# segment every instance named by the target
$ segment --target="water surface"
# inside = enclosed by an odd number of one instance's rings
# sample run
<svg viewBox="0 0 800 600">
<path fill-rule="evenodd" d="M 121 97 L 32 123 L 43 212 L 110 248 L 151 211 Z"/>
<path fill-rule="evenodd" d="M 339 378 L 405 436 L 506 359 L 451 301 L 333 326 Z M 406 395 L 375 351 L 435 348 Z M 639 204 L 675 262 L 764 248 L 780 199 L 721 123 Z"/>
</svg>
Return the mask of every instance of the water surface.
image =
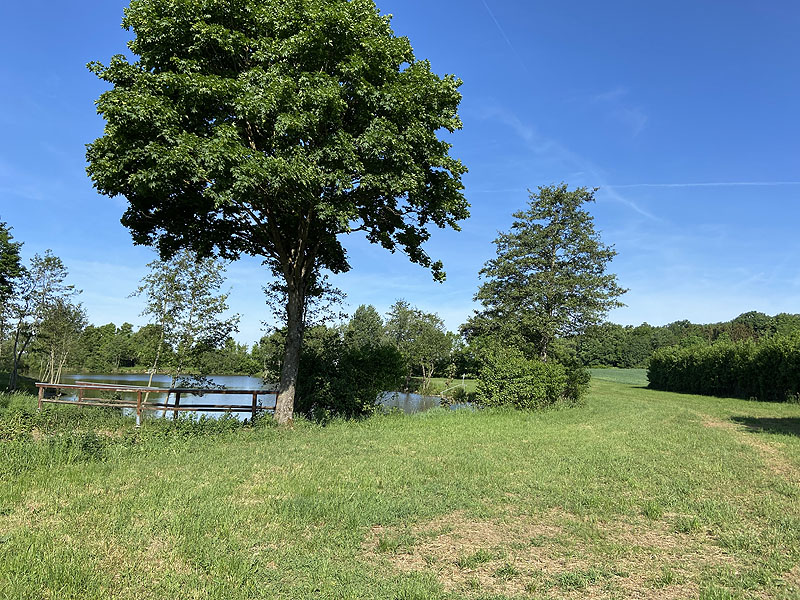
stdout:
<svg viewBox="0 0 800 600">
<path fill-rule="evenodd" d="M 161 388 L 168 389 L 172 379 L 165 375 L 154 375 L 152 384 L 148 385 L 149 374 L 76 374 L 62 376 L 62 384 L 74 384 L 80 382 L 103 384 Z M 388 409 L 397 408 L 408 414 L 419 413 L 441 405 L 441 398 L 437 396 L 425 396 L 413 393 L 387 392 L 380 397 L 379 403 Z M 201 397 L 188 395 L 181 395 L 181 406 L 217 404 L 227 404 L 241 406 L 241 411 L 232 410 L 230 414 L 241 419 L 250 418 L 252 398 L 248 395 L 231 395 L 215 394 L 211 391 Z M 276 390 L 275 384 L 266 383 L 260 378 L 237 375 L 215 375 L 206 377 L 214 384 L 228 389 L 249 390 Z M 276 399 L 273 394 L 259 396 L 259 405 L 272 407 Z M 163 403 L 167 393 L 161 394 L 150 394 L 149 401 Z M 188 414 L 197 414 L 217 417 L 224 413 L 199 411 Z M 121 397 L 132 401 L 136 401 L 136 393 L 123 393 Z M 163 416 L 166 411 L 146 411 L 148 415 Z M 174 403 L 174 394 L 170 399 L 170 403 Z M 65 396 L 72 399 L 76 396 Z"/>
</svg>

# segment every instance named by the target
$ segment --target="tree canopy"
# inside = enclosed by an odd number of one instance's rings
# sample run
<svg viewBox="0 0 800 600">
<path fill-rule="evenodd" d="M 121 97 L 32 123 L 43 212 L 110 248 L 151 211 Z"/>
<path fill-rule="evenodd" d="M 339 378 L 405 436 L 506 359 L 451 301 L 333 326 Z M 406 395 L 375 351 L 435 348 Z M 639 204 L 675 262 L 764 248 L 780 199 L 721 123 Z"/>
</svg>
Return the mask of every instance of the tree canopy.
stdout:
<svg viewBox="0 0 800 600">
<path fill-rule="evenodd" d="M 483 306 L 483 310 L 474 316 L 465 329 L 473 334 L 494 332 L 509 333 L 508 338 L 528 346 L 531 353 L 546 361 L 554 339 L 583 333 L 588 326 L 600 323 L 610 309 L 623 305 L 617 299 L 626 291 L 617 284 L 616 275 L 605 272 L 608 264 L 616 254 L 612 247 L 604 245 L 594 227 L 593 217 L 582 207 L 594 201 L 594 190 L 578 188 L 571 192 L 564 183 L 557 186 L 541 186 L 536 193 L 531 192 L 528 210 L 516 212 L 510 232 L 500 234 L 496 241 L 497 257 L 487 262 L 480 273 L 484 281 L 475 297 Z"/>
<path fill-rule="evenodd" d="M 5 304 L 12 293 L 15 281 L 23 274 L 24 268 L 21 262 L 20 249 L 23 243 L 13 241 L 13 237 L 11 234 L 11 228 L 4 222 L 0 222 L 0 303 Z"/>
<path fill-rule="evenodd" d="M 437 365 L 448 360 L 452 351 L 454 339 L 446 330 L 444 323 L 438 315 L 425 312 L 410 305 L 406 300 L 398 300 L 390 308 L 386 325 L 387 336 L 395 345 L 403 359 L 406 370 L 406 389 L 408 389 L 412 370 L 417 367 L 421 370 L 423 381 L 423 389 L 428 387 Z"/>
<path fill-rule="evenodd" d="M 156 245 L 165 257 L 184 247 L 234 258 L 243 253 L 263 257 L 274 274 L 286 281 L 288 333 L 277 415 L 285 423 L 291 416 L 303 330 L 302 315 L 306 296 L 323 268 L 338 274 L 350 268 L 341 235 L 358 231 L 390 251 L 400 250 L 442 279 L 442 265 L 424 250 L 430 226 L 458 228 L 458 221 L 469 216 L 461 179 L 467 169 L 448 153 L 451 146 L 437 134 L 462 128 L 458 113 L 460 79 L 434 74 L 428 61 L 416 59 L 408 38 L 394 36 L 388 16 L 381 15 L 372 0 L 227 0 L 132 0 L 122 24 L 135 35 L 129 46 L 135 61 L 116 55 L 107 66 L 94 62 L 89 67 L 113 88 L 102 94 L 96 106 L 107 122 L 104 135 L 87 148 L 88 171 L 100 193 L 128 198 L 129 205 L 122 219 L 136 243 Z"/>
</svg>

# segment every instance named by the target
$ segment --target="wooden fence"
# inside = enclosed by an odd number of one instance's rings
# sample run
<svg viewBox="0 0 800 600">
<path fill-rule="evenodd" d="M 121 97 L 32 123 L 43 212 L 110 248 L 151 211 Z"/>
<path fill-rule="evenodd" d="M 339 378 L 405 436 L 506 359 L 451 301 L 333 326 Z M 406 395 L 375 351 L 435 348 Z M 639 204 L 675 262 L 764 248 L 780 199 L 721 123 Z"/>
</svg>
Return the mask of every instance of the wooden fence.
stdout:
<svg viewBox="0 0 800 600">
<path fill-rule="evenodd" d="M 136 411 L 136 424 L 140 427 L 142 412 L 147 411 L 172 411 L 175 418 L 179 412 L 204 412 L 237 413 L 249 412 L 254 420 L 258 412 L 264 410 L 275 411 L 275 404 L 266 407 L 259 403 L 259 396 L 274 395 L 277 405 L 277 391 L 265 390 L 194 389 L 186 388 L 161 388 L 143 387 L 109 384 L 99 384 L 79 382 L 75 384 L 60 384 L 36 383 L 38 390 L 38 409 L 41 410 L 44 403 L 84 406 L 96 406 L 132 409 Z M 181 405 L 181 397 L 193 396 L 216 395 L 245 395 L 251 398 L 251 405 L 215 404 L 201 404 Z M 86 396 L 87 392 L 98 392 L 136 394 L 136 400 L 128 399 L 111 399 L 94 396 Z M 77 399 L 63 399 L 58 390 L 70 390 L 77 394 Z M 149 394 L 167 394 L 163 402 L 149 401 Z M 47 389 L 56 390 L 54 397 L 50 397 L 45 393 Z M 170 395 L 174 396 L 174 403 L 169 405 Z"/>
</svg>

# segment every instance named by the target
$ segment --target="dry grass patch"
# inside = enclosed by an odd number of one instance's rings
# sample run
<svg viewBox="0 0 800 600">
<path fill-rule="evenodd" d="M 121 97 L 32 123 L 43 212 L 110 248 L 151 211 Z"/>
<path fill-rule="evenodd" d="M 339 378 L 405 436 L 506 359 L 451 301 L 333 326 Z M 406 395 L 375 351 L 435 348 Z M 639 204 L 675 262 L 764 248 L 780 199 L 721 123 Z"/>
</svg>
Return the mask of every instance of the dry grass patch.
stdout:
<svg viewBox="0 0 800 600">
<path fill-rule="evenodd" d="M 617 520 L 608 522 L 592 521 L 560 511 L 552 511 L 539 515 L 510 515 L 490 520 L 476 520 L 461 511 L 407 528 L 374 527 L 368 534 L 363 549 L 370 559 L 386 561 L 391 568 L 401 573 L 422 572 L 433 573 L 447 590 L 468 598 L 488 594 L 501 594 L 514 597 L 530 594 L 554 594 L 560 598 L 688 598 L 697 596 L 701 575 L 710 569 L 727 568 L 736 571 L 743 568 L 739 561 L 719 546 L 704 532 L 680 533 L 672 531 L 668 522 L 656 522 L 639 518 L 629 521 Z"/>
<path fill-rule="evenodd" d="M 759 453 L 771 472 L 782 477 L 789 478 L 793 481 L 800 481 L 800 471 L 784 456 L 779 447 L 761 440 L 749 433 L 742 427 L 732 422 L 715 420 L 705 414 L 702 422 L 705 427 L 725 430 L 735 435 L 738 440 L 754 449 Z"/>
</svg>

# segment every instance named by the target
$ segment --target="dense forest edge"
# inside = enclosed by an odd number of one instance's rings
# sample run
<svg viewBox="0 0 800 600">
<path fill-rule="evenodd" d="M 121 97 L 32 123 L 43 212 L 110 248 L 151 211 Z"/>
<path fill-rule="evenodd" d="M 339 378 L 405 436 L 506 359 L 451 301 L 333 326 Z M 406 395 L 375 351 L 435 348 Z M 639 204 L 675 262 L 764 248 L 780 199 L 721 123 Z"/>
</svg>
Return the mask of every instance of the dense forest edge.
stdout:
<svg viewBox="0 0 800 600">
<path fill-rule="evenodd" d="M 608 323 L 588 328 L 584 335 L 556 340 L 556 354 L 573 357 L 583 367 L 646 368 L 655 350 L 672 347 L 708 346 L 724 342 L 756 341 L 789 336 L 800 330 L 800 314 L 783 313 L 773 316 L 752 310 L 724 323 L 698 324 L 683 320 L 660 326 L 648 325 L 630 326 Z M 150 324 L 137 328 L 129 323 L 119 325 L 110 323 L 103 325 L 86 324 L 76 335 L 65 364 L 65 372 L 86 374 L 149 373 L 160 334 L 159 326 Z M 280 359 L 278 352 L 283 333 L 277 332 L 266 335 L 251 345 L 240 343 L 230 337 L 217 347 L 205 347 L 192 356 L 186 366 L 186 373 L 270 377 L 270 366 Z M 454 378 L 473 377 L 477 369 L 472 346 L 462 335 L 444 330 L 440 323 L 437 327 L 447 338 L 429 361 L 435 374 L 452 374 Z M 34 345 L 23 363 L 23 373 L 37 375 L 48 349 L 44 341 L 39 345 Z M 318 325 L 308 331 L 309 339 L 323 338 L 337 331 L 345 332 L 358 324 L 352 318 L 340 326 Z M 162 368 L 157 372 L 168 375 L 175 360 L 175 350 L 164 347 Z M 9 364 L 9 341 L 7 337 L 0 346 L 0 367 L 7 372 Z M 424 373 L 423 365 L 412 364 L 412 384 L 418 388 Z M 375 307 L 362 307 L 376 315 Z"/>
</svg>

